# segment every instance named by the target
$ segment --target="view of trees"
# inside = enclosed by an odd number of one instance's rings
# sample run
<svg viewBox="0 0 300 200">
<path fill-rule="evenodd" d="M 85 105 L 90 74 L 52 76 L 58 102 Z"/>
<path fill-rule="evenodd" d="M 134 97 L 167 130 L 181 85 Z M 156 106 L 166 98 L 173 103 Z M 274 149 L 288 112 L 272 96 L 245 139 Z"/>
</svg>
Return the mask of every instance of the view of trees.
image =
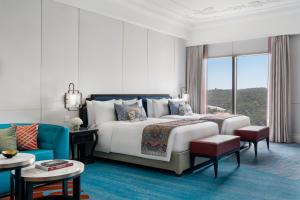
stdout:
<svg viewBox="0 0 300 200">
<path fill-rule="evenodd" d="M 242 114 L 248 116 L 251 120 L 251 124 L 256 125 L 266 125 L 267 99 L 267 88 L 248 88 L 246 89 L 241 89 L 237 90 L 236 105 L 236 114 Z M 209 113 L 220 112 L 227 112 L 232 113 L 232 89 L 209 89 L 208 92 L 208 97 Z"/>
</svg>

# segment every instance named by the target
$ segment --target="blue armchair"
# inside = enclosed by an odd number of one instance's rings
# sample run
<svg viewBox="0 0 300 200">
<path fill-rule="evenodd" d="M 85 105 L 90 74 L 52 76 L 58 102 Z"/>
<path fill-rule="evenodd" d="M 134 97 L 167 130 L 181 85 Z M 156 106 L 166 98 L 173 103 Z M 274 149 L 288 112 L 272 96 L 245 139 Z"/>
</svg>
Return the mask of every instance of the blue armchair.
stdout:
<svg viewBox="0 0 300 200">
<path fill-rule="evenodd" d="M 34 154 L 36 157 L 36 161 L 40 160 L 57 159 L 69 159 L 69 129 L 62 126 L 46 124 L 40 124 L 38 131 L 38 150 L 26 150 L 21 152 Z M 9 188 L 10 172 L 6 171 L 0 173 L 1 186 L 0 189 L 0 196 L 9 192 Z M 11 126 L 11 124 L 0 124 L 0 129 L 7 128 Z M 28 124 L 16 124 L 19 125 L 30 125 Z"/>
</svg>

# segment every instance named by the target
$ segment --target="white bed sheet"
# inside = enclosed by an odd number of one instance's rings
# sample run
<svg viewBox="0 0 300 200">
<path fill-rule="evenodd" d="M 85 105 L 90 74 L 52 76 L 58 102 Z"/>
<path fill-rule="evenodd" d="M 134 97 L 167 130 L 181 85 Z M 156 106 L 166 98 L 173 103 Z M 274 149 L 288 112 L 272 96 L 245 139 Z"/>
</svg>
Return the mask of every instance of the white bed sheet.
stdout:
<svg viewBox="0 0 300 200">
<path fill-rule="evenodd" d="M 225 119 L 221 130 L 221 134 L 225 134 L 230 135 L 234 134 L 234 130 L 250 125 L 250 118 L 246 116 L 241 115 L 236 117 Z M 179 115 L 167 115 L 160 118 L 167 119 L 199 119 L 206 116 L 211 115 L 212 114 L 197 114 L 195 113 L 192 115 L 183 116 Z"/>
<path fill-rule="evenodd" d="M 217 124 L 211 122 L 207 122 L 184 126 L 177 127 L 172 130 L 169 138 L 166 157 L 141 154 L 141 145 L 143 129 L 148 125 L 158 123 L 173 121 L 175 121 L 171 119 L 149 118 L 145 121 L 134 122 L 124 121 L 116 121 L 106 122 L 98 126 L 99 130 L 99 141 L 96 147 L 96 151 L 99 151 L 109 153 L 111 152 L 135 156 L 145 158 L 166 161 L 170 161 L 171 152 L 179 152 L 184 151 L 189 149 L 189 144 L 191 140 L 199 138 L 204 138 L 209 136 L 218 135 L 218 129 Z"/>
</svg>

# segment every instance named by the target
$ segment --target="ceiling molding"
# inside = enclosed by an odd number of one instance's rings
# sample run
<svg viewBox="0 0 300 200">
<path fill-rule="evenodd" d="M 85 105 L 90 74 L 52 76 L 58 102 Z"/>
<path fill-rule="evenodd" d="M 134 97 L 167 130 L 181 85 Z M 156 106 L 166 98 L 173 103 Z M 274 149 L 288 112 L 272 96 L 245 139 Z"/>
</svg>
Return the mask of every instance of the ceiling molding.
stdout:
<svg viewBox="0 0 300 200">
<path fill-rule="evenodd" d="M 153 30 L 180 38 L 187 39 L 187 33 L 188 25 L 179 21 L 177 21 L 166 16 L 160 15 L 145 9 L 141 9 L 140 7 L 133 3 L 129 3 L 123 0 L 74 0 L 54 0 L 54 1 L 85 10 L 96 13 L 119 20 L 133 24 Z M 132 2 L 130 0 L 128 2 Z"/>
<path fill-rule="evenodd" d="M 294 15 L 299 18 L 300 6 L 300 0 L 245 0 L 241 1 L 229 0 L 177 0 L 53 0 L 61 3 L 99 14 L 133 24 L 149 29 L 184 39 L 188 41 L 191 40 L 195 43 L 194 36 L 201 37 L 203 31 L 215 29 L 219 30 L 215 27 L 224 27 L 226 24 L 231 25 L 243 22 L 247 22 L 258 21 L 257 27 L 259 28 L 259 21 L 263 19 L 265 25 L 269 25 L 264 21 L 268 20 L 272 21 L 273 18 L 280 19 L 280 16 Z M 286 28 L 286 33 L 291 33 L 295 32 L 295 27 L 290 26 Z M 288 17 L 296 21 L 297 18 Z M 202 42 L 208 40 L 200 40 Z"/>
</svg>

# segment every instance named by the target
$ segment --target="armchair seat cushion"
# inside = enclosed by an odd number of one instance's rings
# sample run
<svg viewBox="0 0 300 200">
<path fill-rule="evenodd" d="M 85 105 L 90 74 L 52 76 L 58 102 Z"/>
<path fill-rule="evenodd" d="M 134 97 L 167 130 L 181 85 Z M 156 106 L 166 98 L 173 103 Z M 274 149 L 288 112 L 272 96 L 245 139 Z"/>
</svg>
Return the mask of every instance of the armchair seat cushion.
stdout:
<svg viewBox="0 0 300 200">
<path fill-rule="evenodd" d="M 42 149 L 38 149 L 40 150 L 26 150 L 21 152 L 24 153 L 29 153 L 35 155 L 36 161 L 45 160 L 49 160 L 54 159 L 54 151 L 52 150 Z"/>
</svg>

